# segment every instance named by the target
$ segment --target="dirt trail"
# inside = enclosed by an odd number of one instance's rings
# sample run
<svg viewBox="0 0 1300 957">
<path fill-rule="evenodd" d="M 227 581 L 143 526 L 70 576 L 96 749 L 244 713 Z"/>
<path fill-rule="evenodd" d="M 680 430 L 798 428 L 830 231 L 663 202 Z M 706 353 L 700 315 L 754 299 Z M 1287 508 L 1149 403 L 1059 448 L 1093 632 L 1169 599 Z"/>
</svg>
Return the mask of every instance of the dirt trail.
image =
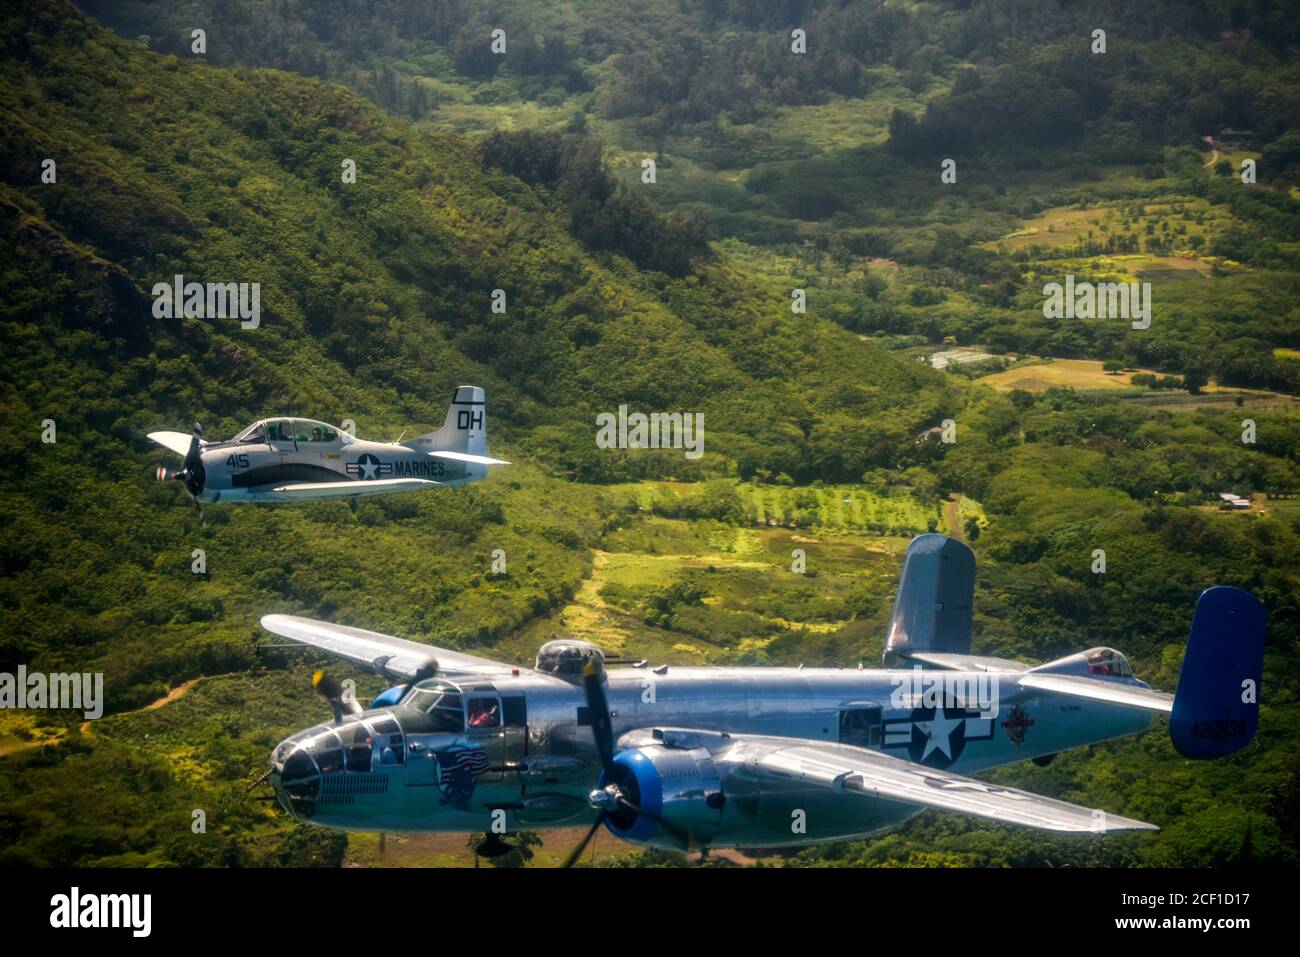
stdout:
<svg viewBox="0 0 1300 957">
<path fill-rule="evenodd" d="M 167 694 L 140 708 L 131 711 L 118 713 L 112 716 L 134 714 L 154 710 L 179 699 L 198 683 L 211 676 L 202 676 L 189 680 L 169 690 Z M 0 746 L 0 758 L 27 749 L 57 744 L 62 740 L 61 734 L 36 740 L 19 742 Z M 94 720 L 86 720 L 81 723 L 80 731 L 83 735 L 89 733 Z"/>
<path fill-rule="evenodd" d="M 197 684 L 213 676 L 201 676 L 186 681 L 172 689 L 165 695 L 140 708 L 125 712 L 121 712 L 112 716 L 115 717 L 141 713 L 157 709 L 177 700 L 184 695 Z M 82 734 L 88 733 L 93 721 L 83 721 L 80 728 Z"/>
<path fill-rule="evenodd" d="M 962 493 L 953 491 L 947 501 L 943 502 L 945 520 L 949 535 L 966 544 L 965 534 L 960 521 L 960 504 L 962 497 Z"/>
<path fill-rule="evenodd" d="M 1203 168 L 1211 168 L 1219 159 L 1220 153 L 1212 135 L 1201 136 L 1202 141 L 1211 147 L 1212 153 L 1210 158 L 1203 166 Z"/>
</svg>

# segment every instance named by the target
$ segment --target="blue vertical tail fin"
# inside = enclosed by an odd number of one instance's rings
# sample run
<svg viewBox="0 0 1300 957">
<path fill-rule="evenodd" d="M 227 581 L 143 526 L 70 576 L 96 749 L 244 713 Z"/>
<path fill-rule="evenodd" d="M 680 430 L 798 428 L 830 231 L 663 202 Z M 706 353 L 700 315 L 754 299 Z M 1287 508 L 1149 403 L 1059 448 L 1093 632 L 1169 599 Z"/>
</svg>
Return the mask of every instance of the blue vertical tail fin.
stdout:
<svg viewBox="0 0 1300 957">
<path fill-rule="evenodd" d="M 1197 759 L 1219 758 L 1239 750 L 1251 741 L 1257 728 L 1266 618 L 1264 606 L 1254 595 L 1235 587 L 1217 586 L 1205 590 L 1198 600 L 1170 718 L 1170 736 L 1177 751 L 1185 757 Z"/>
</svg>

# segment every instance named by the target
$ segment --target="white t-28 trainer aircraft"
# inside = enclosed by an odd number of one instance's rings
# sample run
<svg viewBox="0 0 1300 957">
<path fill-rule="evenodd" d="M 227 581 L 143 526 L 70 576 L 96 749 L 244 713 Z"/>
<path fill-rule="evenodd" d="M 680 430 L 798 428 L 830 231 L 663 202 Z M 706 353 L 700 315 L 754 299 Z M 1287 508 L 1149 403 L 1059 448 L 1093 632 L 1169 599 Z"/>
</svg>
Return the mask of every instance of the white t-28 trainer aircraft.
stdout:
<svg viewBox="0 0 1300 957">
<path fill-rule="evenodd" d="M 1031 759 L 1043 765 L 1060 751 L 1145 731 L 1156 713 L 1168 714 L 1173 746 L 1186 758 L 1218 758 L 1246 746 L 1256 732 L 1265 625 L 1265 609 L 1255 596 L 1233 587 L 1210 587 L 1198 600 L 1176 692 L 1171 697 L 1136 679 L 1122 653 L 1099 647 L 1036 666 L 969 653 L 975 557 L 965 544 L 934 533 L 915 538 L 907 552 L 885 644 L 883 671 L 776 667 L 606 667 L 600 650 L 582 641 L 558 640 L 543 645 L 531 670 L 359 629 L 274 613 L 261 619 L 268 632 L 329 652 L 396 682 L 363 710 L 337 680 L 317 672 L 314 684 L 333 704 L 335 721 L 295 734 L 275 748 L 267 775 L 280 804 L 300 821 L 339 829 L 373 831 L 486 831 L 482 854 L 505 852 L 499 833 L 593 821 L 571 863 L 602 824 L 624 841 L 669 848 L 769 848 L 859 837 L 933 808 L 1052 831 L 1090 833 L 1155 828 L 1149 824 L 975 779 L 970 773 Z"/>
<path fill-rule="evenodd" d="M 480 387 L 462 386 L 455 391 L 442 428 L 400 444 L 363 441 L 342 430 L 318 421 L 291 417 L 259 419 L 230 441 L 204 442 L 199 424 L 191 435 L 164 431 L 149 433 L 147 438 L 184 457 L 181 470 L 158 469 L 158 480 L 179 479 L 197 504 L 238 501 L 291 501 L 358 496 L 470 483 L 486 477 L 488 466 L 510 464 L 487 456 L 485 393 Z"/>
</svg>

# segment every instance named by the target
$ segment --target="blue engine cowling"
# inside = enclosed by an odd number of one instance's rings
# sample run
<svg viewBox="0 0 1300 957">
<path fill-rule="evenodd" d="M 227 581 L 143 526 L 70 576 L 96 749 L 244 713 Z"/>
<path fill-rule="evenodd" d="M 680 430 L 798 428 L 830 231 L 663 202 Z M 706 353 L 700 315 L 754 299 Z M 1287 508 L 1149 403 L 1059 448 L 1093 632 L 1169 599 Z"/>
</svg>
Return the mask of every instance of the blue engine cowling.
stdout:
<svg viewBox="0 0 1300 957">
<path fill-rule="evenodd" d="M 623 808 L 607 814 L 605 824 L 612 834 L 629 843 L 684 849 L 705 847 L 717 833 L 721 824 L 725 800 L 712 757 L 704 747 L 687 750 L 654 745 L 621 751 L 615 755 L 612 779 L 629 801 L 647 813 L 642 815 Z M 612 780 L 603 773 L 597 785 L 602 788 Z M 656 818 L 666 822 L 670 827 L 661 827 Z"/>
<path fill-rule="evenodd" d="M 387 707 L 391 707 L 397 705 L 408 689 L 408 685 L 396 685 L 387 689 L 374 698 L 370 705 L 370 710 Z"/>
</svg>

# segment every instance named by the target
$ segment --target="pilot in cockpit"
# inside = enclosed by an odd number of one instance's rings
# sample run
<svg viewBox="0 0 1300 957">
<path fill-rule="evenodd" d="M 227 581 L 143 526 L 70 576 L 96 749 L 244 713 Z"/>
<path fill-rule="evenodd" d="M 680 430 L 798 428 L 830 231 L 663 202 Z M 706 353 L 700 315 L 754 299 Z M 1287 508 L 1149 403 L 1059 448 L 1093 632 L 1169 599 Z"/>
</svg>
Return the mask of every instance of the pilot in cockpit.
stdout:
<svg viewBox="0 0 1300 957">
<path fill-rule="evenodd" d="M 470 728 L 494 727 L 497 723 L 497 712 L 498 704 L 494 699 L 484 698 L 471 698 L 468 705 L 468 723 Z"/>
</svg>

